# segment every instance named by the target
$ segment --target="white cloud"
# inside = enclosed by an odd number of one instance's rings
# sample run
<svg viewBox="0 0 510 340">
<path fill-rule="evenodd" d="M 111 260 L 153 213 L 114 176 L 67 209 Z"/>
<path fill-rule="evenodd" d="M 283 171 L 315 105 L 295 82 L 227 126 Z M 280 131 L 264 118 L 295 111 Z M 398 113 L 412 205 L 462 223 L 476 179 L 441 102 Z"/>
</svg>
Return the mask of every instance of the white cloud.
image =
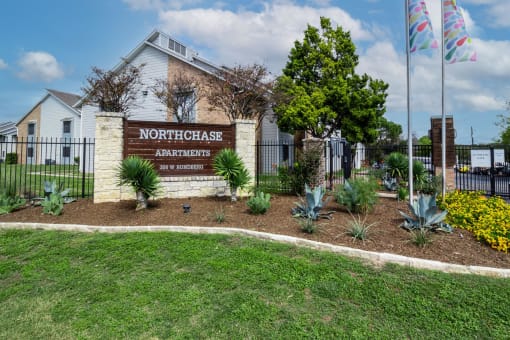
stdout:
<svg viewBox="0 0 510 340">
<path fill-rule="evenodd" d="M 26 80 L 35 81 L 42 81 L 49 82 L 63 77 L 65 73 L 54 56 L 46 52 L 38 51 L 34 52 L 28 52 L 24 53 L 18 62 L 21 70 L 18 74 L 19 77 Z"/>
<path fill-rule="evenodd" d="M 464 3 L 468 3 L 476 5 L 483 5 L 486 7 L 485 12 L 488 15 L 489 19 L 488 25 L 494 27 L 499 27 L 501 28 L 510 27 L 510 22 L 508 19 L 508 14 L 510 11 L 510 2 L 506 1 L 498 0 L 463 0 Z"/>
<path fill-rule="evenodd" d="M 8 66 L 6 62 L 2 59 L 0 59 L 0 70 L 3 69 L 7 68 Z"/>
<path fill-rule="evenodd" d="M 181 11 L 170 10 L 160 12 L 160 19 L 164 30 L 173 36 L 185 35 L 196 44 L 213 51 L 212 59 L 218 63 L 230 65 L 235 64 L 247 64 L 255 62 L 264 63 L 274 72 L 279 72 L 284 65 L 287 56 L 295 40 L 301 40 L 307 24 L 319 26 L 319 16 L 325 16 L 331 19 L 334 25 L 339 25 L 350 32 L 354 40 L 369 40 L 373 38 L 372 34 L 365 28 L 360 20 L 353 19 L 348 13 L 337 7 L 316 8 L 305 6 L 300 6 L 289 3 L 279 3 L 275 4 L 266 4 L 260 12 L 248 11 L 240 11 L 236 12 L 218 9 L 193 9 Z"/>
<path fill-rule="evenodd" d="M 168 1 L 162 0 L 123 0 L 124 3 L 128 4 L 128 6 L 135 10 L 157 10 L 170 9 L 168 8 L 175 9 L 180 9 L 190 5 L 194 5 L 198 4 L 202 2 L 202 0 L 166 0 Z"/>
</svg>

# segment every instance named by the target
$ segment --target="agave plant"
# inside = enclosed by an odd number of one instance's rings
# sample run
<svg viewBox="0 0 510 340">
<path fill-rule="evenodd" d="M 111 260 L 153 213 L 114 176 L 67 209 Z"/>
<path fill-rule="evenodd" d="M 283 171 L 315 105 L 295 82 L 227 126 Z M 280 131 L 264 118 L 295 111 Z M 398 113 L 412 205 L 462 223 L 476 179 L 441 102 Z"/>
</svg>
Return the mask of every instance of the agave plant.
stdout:
<svg viewBox="0 0 510 340">
<path fill-rule="evenodd" d="M 137 203 L 136 210 L 146 209 L 148 205 L 148 200 L 151 196 L 154 197 L 160 189 L 160 180 L 153 164 L 148 160 L 143 159 L 137 156 L 130 156 L 123 160 L 118 169 L 118 185 L 130 185 L 136 193 L 136 197 Z"/>
<path fill-rule="evenodd" d="M 439 230 L 447 232 L 451 232 L 453 231 L 452 227 L 443 221 L 447 214 L 447 210 L 441 211 L 436 204 L 436 197 L 432 195 L 428 195 L 420 194 L 416 200 L 408 205 L 413 215 L 412 217 L 401 211 L 398 212 L 405 218 L 402 227 L 410 231 L 421 229 L 425 229 L 434 231 Z"/>
<path fill-rule="evenodd" d="M 237 201 L 237 188 L 242 189 L 250 182 L 250 176 L 244 164 L 234 150 L 227 148 L 222 150 L 214 157 L 213 167 L 216 174 L 222 177 L 228 184 L 230 189 L 232 201 Z"/>
<path fill-rule="evenodd" d="M 315 221 L 321 218 L 331 219 L 332 211 L 324 212 L 320 212 L 323 207 L 328 203 L 331 197 L 329 197 L 323 201 L 323 197 L 325 193 L 325 188 L 318 186 L 311 190 L 309 186 L 305 183 L 305 199 L 301 198 L 301 202 L 296 202 L 296 207 L 292 208 L 291 212 L 294 217 L 301 217 Z"/>
<path fill-rule="evenodd" d="M 63 204 L 71 203 L 72 202 L 76 200 L 76 199 L 72 197 L 68 197 L 68 195 L 70 191 L 70 189 L 64 189 L 64 184 L 65 183 L 61 182 L 57 185 L 58 184 L 54 181 L 50 182 L 51 181 L 44 181 L 44 188 L 45 198 L 48 199 L 50 198 L 51 194 L 57 195 L 61 197 L 62 199 Z"/>
</svg>

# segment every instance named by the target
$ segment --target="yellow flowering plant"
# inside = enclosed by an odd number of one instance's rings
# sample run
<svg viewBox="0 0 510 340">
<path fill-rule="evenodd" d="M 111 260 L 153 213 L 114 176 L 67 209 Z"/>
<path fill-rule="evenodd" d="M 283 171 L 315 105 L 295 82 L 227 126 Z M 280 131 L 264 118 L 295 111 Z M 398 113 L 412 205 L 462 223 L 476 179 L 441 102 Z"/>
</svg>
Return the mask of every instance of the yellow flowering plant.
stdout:
<svg viewBox="0 0 510 340">
<path fill-rule="evenodd" d="M 485 242 L 495 249 L 501 251 L 508 252 L 510 249 L 510 205 L 500 197 L 486 197 L 482 192 L 468 192 L 455 191 L 447 193 L 445 197 L 439 199 L 439 208 L 448 210 L 448 214 L 446 218 L 446 222 L 455 227 L 471 231 L 478 240 Z"/>
</svg>

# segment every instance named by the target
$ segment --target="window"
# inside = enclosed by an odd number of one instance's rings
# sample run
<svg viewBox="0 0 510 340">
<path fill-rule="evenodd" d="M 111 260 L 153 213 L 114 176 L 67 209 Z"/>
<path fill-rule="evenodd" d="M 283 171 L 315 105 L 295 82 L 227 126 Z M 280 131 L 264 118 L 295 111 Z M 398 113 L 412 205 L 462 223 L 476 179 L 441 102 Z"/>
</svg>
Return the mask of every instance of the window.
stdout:
<svg viewBox="0 0 510 340">
<path fill-rule="evenodd" d="M 34 148 L 32 146 L 28 146 L 27 149 L 27 157 L 29 158 L 33 158 L 34 156 Z"/>
<path fill-rule="evenodd" d="M 35 134 L 35 123 L 28 123 L 28 135 L 30 136 L 34 136 Z"/>
<path fill-rule="evenodd" d="M 69 158 L 71 155 L 71 147 L 69 146 L 63 146 L 62 151 L 62 157 L 67 158 Z"/>
<path fill-rule="evenodd" d="M 0 142 L 5 142 L 6 140 L 6 136 L 2 135 L 0 135 Z"/>
<path fill-rule="evenodd" d="M 70 134 L 71 132 L 71 121 L 63 121 L 63 133 L 66 134 Z"/>
</svg>

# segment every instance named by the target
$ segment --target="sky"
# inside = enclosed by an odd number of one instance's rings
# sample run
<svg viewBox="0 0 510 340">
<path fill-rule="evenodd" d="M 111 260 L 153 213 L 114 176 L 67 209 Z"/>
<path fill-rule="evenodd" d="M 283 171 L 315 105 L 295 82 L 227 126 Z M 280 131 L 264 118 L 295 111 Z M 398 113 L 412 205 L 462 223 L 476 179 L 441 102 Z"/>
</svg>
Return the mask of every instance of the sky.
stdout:
<svg viewBox="0 0 510 340">
<path fill-rule="evenodd" d="M 155 29 L 160 29 L 215 64 L 229 66 L 259 63 L 265 64 L 274 76 L 278 76 L 288 59 L 289 52 L 296 40 L 302 41 L 307 25 L 318 27 L 321 16 L 330 18 L 333 24 L 350 31 L 360 59 L 356 73 L 366 73 L 389 84 L 386 118 L 401 125 L 407 131 L 406 49 L 405 0 L 280 0 L 276 1 L 134 0 L 29 0 L 19 1 L 7 0 L 2 2 L 0 14 L 0 121 L 18 121 L 46 94 L 45 88 L 80 94 L 93 66 L 109 70 L 140 43 Z M 478 61 L 445 65 L 445 113 L 453 116 L 457 144 L 492 143 L 498 136 L 500 128 L 495 125 L 500 114 L 510 115 L 506 104 L 510 99 L 510 22 L 507 18 L 510 11 L 510 1 L 492 0 L 458 0 L 478 56 Z M 441 49 L 415 52 L 411 56 L 411 81 L 410 102 L 413 133 L 420 137 L 428 134 L 431 116 L 441 115 Z M 426 0 L 436 38 L 441 36 L 441 0 Z"/>
</svg>

